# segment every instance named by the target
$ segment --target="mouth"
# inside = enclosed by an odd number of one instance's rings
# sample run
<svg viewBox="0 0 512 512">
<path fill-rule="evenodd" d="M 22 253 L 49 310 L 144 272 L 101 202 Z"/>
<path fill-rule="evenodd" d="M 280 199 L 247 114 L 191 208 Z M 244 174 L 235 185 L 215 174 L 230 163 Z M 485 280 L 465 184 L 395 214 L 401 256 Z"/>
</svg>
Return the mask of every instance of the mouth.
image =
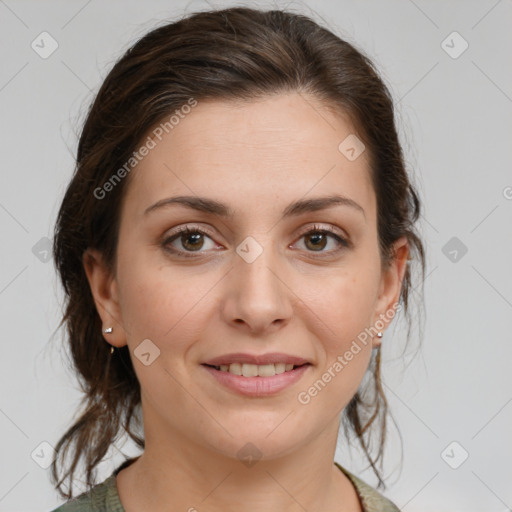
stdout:
<svg viewBox="0 0 512 512">
<path fill-rule="evenodd" d="M 244 363 L 233 363 L 229 364 L 215 365 L 204 363 L 200 365 L 206 370 L 206 374 L 213 378 L 212 383 L 220 384 L 223 388 L 235 393 L 235 394 L 253 398 L 262 398 L 275 395 L 297 383 L 304 375 L 308 373 L 313 365 L 308 362 L 303 364 L 281 363 L 259 365 Z"/>
</svg>

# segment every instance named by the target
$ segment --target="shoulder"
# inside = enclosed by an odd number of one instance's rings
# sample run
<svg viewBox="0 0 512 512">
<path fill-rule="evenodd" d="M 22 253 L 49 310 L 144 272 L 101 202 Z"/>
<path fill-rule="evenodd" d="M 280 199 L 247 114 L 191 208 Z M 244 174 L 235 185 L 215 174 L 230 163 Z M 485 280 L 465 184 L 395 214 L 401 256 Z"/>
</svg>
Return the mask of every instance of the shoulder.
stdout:
<svg viewBox="0 0 512 512">
<path fill-rule="evenodd" d="M 364 512 L 400 512 L 400 509 L 391 501 L 365 482 L 335 462 L 336 466 L 338 466 L 352 482 L 362 502 Z"/>
<path fill-rule="evenodd" d="M 116 498 L 117 494 L 115 475 L 111 475 L 109 478 L 73 499 L 63 504 L 51 512 L 125 512 L 120 503 Z"/>
</svg>

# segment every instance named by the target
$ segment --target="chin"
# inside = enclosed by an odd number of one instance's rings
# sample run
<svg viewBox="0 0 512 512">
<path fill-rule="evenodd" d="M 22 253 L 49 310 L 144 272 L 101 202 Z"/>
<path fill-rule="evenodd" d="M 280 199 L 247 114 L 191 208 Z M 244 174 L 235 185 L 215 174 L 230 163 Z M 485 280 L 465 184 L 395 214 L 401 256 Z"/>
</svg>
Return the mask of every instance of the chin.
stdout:
<svg viewBox="0 0 512 512">
<path fill-rule="evenodd" d="M 223 430 L 224 435 L 213 440 L 203 438 L 203 442 L 211 449 L 224 456 L 242 461 L 247 460 L 274 460 L 283 457 L 296 450 L 305 441 L 304 436 L 305 432 L 297 428 L 284 428 L 284 425 L 278 426 L 283 419 L 282 415 L 277 422 L 270 429 L 265 423 L 265 426 L 249 428 L 241 428 L 229 427 L 226 423 L 224 426 L 229 432 L 233 433 L 233 438 Z M 294 438 L 299 435 L 300 433 L 300 438 Z"/>
</svg>

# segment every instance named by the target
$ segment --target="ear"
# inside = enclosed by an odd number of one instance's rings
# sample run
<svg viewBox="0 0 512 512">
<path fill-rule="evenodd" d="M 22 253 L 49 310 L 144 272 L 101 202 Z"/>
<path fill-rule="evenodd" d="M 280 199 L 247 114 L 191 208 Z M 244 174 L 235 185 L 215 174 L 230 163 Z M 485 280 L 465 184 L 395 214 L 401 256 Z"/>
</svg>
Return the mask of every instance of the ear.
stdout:
<svg viewBox="0 0 512 512">
<path fill-rule="evenodd" d="M 372 326 L 374 326 L 379 330 L 384 331 L 394 318 L 399 301 L 404 277 L 410 255 L 408 242 L 406 237 L 402 237 L 394 243 L 392 252 L 393 256 L 387 267 L 383 269 L 381 279 L 378 298 L 376 304 Z M 373 347 L 380 346 L 380 340 L 376 335 L 373 339 Z M 382 324 L 385 325 L 381 330 Z"/>
<path fill-rule="evenodd" d="M 83 255 L 83 264 L 94 300 L 103 325 L 102 329 L 109 327 L 113 328 L 112 333 L 107 334 L 102 332 L 105 340 L 113 346 L 120 347 L 127 344 L 125 332 L 123 326 L 121 312 L 118 299 L 118 291 L 116 278 L 112 274 L 105 263 L 102 254 L 97 250 L 88 248 Z"/>
</svg>

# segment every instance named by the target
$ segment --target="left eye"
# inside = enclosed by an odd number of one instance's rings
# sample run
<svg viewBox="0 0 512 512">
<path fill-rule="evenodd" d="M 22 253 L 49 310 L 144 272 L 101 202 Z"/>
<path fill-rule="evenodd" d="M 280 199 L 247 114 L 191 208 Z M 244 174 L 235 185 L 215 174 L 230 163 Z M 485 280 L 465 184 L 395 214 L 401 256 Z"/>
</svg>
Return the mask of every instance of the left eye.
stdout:
<svg viewBox="0 0 512 512">
<path fill-rule="evenodd" d="M 347 240 L 329 229 L 321 229 L 315 228 L 303 234 L 301 237 L 306 239 L 305 246 L 313 248 L 313 252 L 324 252 L 329 253 L 338 251 L 340 246 L 349 247 Z M 338 246 L 338 248 L 330 249 L 332 250 L 322 251 L 328 243 L 328 238 L 335 240 Z"/>
</svg>

